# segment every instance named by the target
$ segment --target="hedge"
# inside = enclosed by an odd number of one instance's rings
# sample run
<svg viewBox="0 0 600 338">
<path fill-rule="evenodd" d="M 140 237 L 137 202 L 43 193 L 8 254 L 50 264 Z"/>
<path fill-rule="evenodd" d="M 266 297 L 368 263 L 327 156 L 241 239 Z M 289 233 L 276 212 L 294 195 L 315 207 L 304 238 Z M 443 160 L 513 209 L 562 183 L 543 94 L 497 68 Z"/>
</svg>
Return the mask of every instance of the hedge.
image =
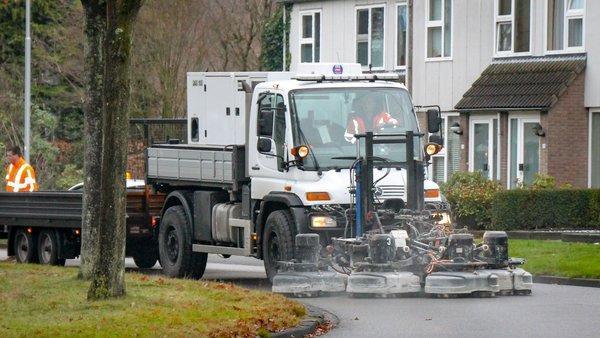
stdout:
<svg viewBox="0 0 600 338">
<path fill-rule="evenodd" d="M 491 223 L 485 228 L 502 230 L 558 229 L 600 229 L 600 189 L 542 189 L 536 190 L 520 189 L 497 192 L 492 200 Z"/>
</svg>

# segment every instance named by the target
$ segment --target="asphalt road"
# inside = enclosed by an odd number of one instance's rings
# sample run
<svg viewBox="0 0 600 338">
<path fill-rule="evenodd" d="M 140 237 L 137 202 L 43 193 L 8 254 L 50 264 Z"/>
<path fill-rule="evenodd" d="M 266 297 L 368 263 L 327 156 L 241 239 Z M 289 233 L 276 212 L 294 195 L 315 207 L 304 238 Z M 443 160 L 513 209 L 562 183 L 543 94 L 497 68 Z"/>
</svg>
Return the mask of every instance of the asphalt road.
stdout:
<svg viewBox="0 0 600 338">
<path fill-rule="evenodd" d="M 414 298 L 384 299 L 358 299 L 341 296 L 299 300 L 327 310 L 339 317 L 339 325 L 326 336 L 333 337 L 524 337 L 600 337 L 600 288 L 596 288 L 535 284 L 533 296 L 498 297 L 487 299 L 470 298 L 448 299 Z M 211 254 L 204 278 L 231 282 L 249 288 L 269 290 L 262 262 L 252 258 L 233 257 L 226 259 Z M 126 262 L 127 269 L 136 270 L 132 260 L 128 258 Z M 147 273 L 160 273 L 160 266 L 156 265 L 152 270 L 143 270 Z M 6 259 L 6 250 L 0 250 L 0 260 Z M 78 265 L 78 260 L 69 260 L 66 265 Z"/>
</svg>

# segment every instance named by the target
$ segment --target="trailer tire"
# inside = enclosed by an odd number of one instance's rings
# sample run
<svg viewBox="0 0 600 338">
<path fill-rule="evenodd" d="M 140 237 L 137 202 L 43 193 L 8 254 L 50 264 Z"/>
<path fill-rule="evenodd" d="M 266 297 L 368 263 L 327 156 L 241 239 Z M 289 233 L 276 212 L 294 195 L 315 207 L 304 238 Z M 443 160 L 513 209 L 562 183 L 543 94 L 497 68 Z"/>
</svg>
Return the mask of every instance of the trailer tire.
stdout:
<svg viewBox="0 0 600 338">
<path fill-rule="evenodd" d="M 282 261 L 291 260 L 294 255 L 294 243 L 292 231 L 295 228 L 292 214 L 287 210 L 278 210 L 269 214 L 265 223 L 265 227 L 262 240 L 262 248 L 264 264 L 267 276 L 271 283 L 278 270 L 278 261 Z"/>
<path fill-rule="evenodd" d="M 141 269 L 149 269 L 154 267 L 158 261 L 159 255 L 157 246 L 143 245 L 139 245 L 141 246 L 136 247 L 135 251 L 132 255 L 135 264 Z"/>
<path fill-rule="evenodd" d="M 37 255 L 35 236 L 34 237 L 33 233 L 28 232 L 24 229 L 21 228 L 16 230 L 14 241 L 14 251 L 17 263 L 37 263 L 38 258 Z"/>
<path fill-rule="evenodd" d="M 162 218 L 159 233 L 159 253 L 160 261 L 164 274 L 170 277 L 187 277 L 197 279 L 201 278 L 205 270 L 207 262 L 208 253 L 196 253 L 192 251 L 192 232 L 188 219 L 182 206 L 178 205 L 167 208 Z"/>
<path fill-rule="evenodd" d="M 59 242 L 55 230 L 45 229 L 39 233 L 37 243 L 37 247 L 38 259 L 40 264 L 47 265 L 59 265 L 64 266 L 65 263 L 65 259 L 59 259 Z"/>
</svg>

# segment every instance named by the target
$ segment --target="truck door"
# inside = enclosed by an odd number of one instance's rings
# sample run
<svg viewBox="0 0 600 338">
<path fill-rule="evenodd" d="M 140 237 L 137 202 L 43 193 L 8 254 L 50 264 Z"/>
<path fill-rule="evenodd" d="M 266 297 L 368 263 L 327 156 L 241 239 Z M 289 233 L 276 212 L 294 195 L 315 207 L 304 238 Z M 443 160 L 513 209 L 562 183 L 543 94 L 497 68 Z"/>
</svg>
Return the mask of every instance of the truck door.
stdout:
<svg viewBox="0 0 600 338">
<path fill-rule="evenodd" d="M 256 140 L 250 144 L 251 150 L 256 156 L 251 156 L 250 167 L 250 175 L 252 179 L 252 195 L 261 197 L 272 191 L 283 191 L 285 179 L 285 174 L 283 166 L 285 158 L 286 146 L 286 132 L 287 128 L 286 117 L 286 108 L 283 96 L 277 93 L 267 92 L 259 95 L 257 104 L 257 112 L 255 121 L 256 125 L 256 134 L 252 139 Z"/>
</svg>

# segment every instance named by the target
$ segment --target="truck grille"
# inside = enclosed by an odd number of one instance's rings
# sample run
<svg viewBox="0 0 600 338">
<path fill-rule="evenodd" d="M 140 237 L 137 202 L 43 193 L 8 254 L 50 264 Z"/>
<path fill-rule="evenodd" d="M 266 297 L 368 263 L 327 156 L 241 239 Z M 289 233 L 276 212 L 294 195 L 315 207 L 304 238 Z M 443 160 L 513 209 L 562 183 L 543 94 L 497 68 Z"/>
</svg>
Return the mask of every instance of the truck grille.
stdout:
<svg viewBox="0 0 600 338">
<path fill-rule="evenodd" d="M 376 191 L 376 198 L 383 199 L 396 198 L 400 198 L 405 199 L 405 186 L 403 185 L 378 185 Z M 381 193 L 377 196 L 377 191 L 378 193 L 380 188 Z"/>
</svg>

